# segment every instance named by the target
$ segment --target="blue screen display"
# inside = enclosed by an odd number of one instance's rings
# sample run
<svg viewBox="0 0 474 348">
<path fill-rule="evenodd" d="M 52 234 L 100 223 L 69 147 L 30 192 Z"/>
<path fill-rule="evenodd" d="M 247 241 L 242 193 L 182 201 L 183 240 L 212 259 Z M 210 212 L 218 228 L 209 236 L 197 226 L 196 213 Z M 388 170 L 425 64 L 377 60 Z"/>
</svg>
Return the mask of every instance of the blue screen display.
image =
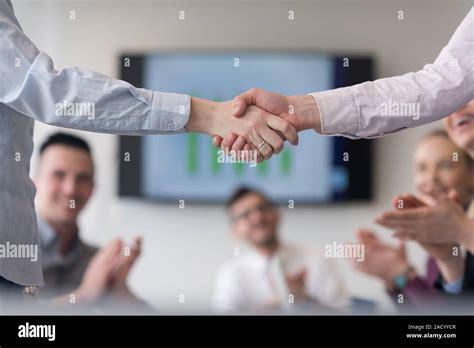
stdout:
<svg viewBox="0 0 474 348">
<path fill-rule="evenodd" d="M 254 187 L 263 191 L 276 201 L 294 200 L 312 202 L 330 201 L 334 191 L 345 191 L 347 184 L 347 176 L 343 167 L 334 167 L 332 163 L 333 155 L 333 138 L 318 136 L 312 131 L 300 132 L 300 144 L 296 148 L 286 142 L 284 151 L 270 160 L 254 166 L 247 163 L 219 163 L 217 150 L 213 147 L 208 136 L 192 134 L 165 136 L 146 136 L 142 143 L 142 153 L 141 188 L 143 196 L 155 199 L 170 200 L 187 200 L 217 202 L 225 201 L 235 188 L 242 185 Z M 252 87 L 258 87 L 287 95 L 302 94 L 334 88 L 334 65 L 331 56 L 322 54 L 254 53 L 183 54 L 179 53 L 145 55 L 143 87 L 154 90 L 187 94 L 216 101 L 230 100 L 236 95 Z"/>
</svg>

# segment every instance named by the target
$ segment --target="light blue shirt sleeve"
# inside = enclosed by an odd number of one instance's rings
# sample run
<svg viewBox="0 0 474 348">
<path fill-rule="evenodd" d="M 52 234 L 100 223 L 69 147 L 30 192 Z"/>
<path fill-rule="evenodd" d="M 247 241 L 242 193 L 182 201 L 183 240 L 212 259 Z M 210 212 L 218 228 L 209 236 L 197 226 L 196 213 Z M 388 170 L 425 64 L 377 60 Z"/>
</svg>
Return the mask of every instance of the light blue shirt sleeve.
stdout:
<svg viewBox="0 0 474 348">
<path fill-rule="evenodd" d="M 105 76 L 98 73 L 76 67 L 63 69 L 59 71 L 55 70 L 52 59 L 45 53 L 39 51 L 23 32 L 8 1 L 0 0 L 0 102 L 22 114 L 48 124 L 64 127 L 97 132 L 130 135 L 169 133 L 184 133 L 184 127 L 188 121 L 190 112 L 190 97 L 186 95 L 156 92 L 135 87 L 128 83 Z"/>
<path fill-rule="evenodd" d="M 123 81 L 116 80 L 94 72 L 79 68 L 68 68 L 58 71 L 54 69 L 53 61 L 47 54 L 40 52 L 32 42 L 25 36 L 14 14 L 13 8 L 10 0 L 0 0 L 0 198 L 0 245 L 10 245 L 25 246 L 25 250 L 36 250 L 40 244 L 34 207 L 35 187 L 30 177 L 30 161 L 33 148 L 34 120 L 63 127 L 105 133 L 132 135 L 171 133 L 182 133 L 189 119 L 190 109 L 190 97 L 186 95 L 156 92 L 137 88 Z M 41 262 L 33 262 L 27 257 L 0 257 L 0 278 L 25 286 L 40 286 L 44 284 Z M 39 17 L 39 26 L 44 24 Z M 40 253 L 38 261 L 42 261 Z"/>
<path fill-rule="evenodd" d="M 460 278 L 451 283 L 447 283 L 444 281 L 442 282 L 442 286 L 445 292 L 449 294 L 460 294 L 462 291 L 464 277 L 460 277 Z"/>
</svg>

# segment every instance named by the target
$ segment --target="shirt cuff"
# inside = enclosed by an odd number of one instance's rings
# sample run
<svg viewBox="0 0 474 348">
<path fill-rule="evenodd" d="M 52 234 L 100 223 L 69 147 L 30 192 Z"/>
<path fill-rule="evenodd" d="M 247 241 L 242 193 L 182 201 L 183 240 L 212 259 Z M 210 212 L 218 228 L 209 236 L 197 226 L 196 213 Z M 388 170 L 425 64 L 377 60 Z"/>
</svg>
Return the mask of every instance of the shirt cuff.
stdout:
<svg viewBox="0 0 474 348">
<path fill-rule="evenodd" d="M 152 91 L 152 97 L 151 130 L 163 131 L 171 133 L 184 133 L 185 129 L 184 128 L 189 119 L 190 113 L 190 96 L 181 94 L 167 93 L 158 92 Z"/>
<path fill-rule="evenodd" d="M 351 138 L 360 138 L 359 134 L 359 111 L 354 97 L 349 88 L 345 87 L 326 91 L 308 94 L 314 97 L 319 107 L 321 123 L 321 130 L 322 134 L 331 135 L 340 135 Z"/>
<path fill-rule="evenodd" d="M 442 286 L 445 292 L 449 294 L 460 294 L 462 291 L 464 277 L 461 277 L 456 280 L 450 283 L 446 283 L 445 281 L 442 282 Z"/>
</svg>

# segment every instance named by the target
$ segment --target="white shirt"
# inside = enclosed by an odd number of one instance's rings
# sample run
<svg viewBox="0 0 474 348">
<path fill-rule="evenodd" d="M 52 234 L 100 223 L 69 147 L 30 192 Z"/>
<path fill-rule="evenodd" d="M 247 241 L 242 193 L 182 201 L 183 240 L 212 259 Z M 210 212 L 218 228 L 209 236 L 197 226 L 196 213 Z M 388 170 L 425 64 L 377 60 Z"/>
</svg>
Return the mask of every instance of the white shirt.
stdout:
<svg viewBox="0 0 474 348">
<path fill-rule="evenodd" d="M 263 306 L 274 299 L 277 295 L 275 287 L 275 275 L 270 270 L 271 259 L 253 250 L 245 254 L 237 256 L 219 269 L 216 282 L 212 307 L 219 312 L 251 312 L 258 311 Z M 285 273 L 292 274 L 306 268 L 305 290 L 306 294 L 323 305 L 335 307 L 345 305 L 347 301 L 345 290 L 336 266 L 333 261 L 314 251 L 291 245 L 282 245 L 277 253 L 282 263 Z"/>
<path fill-rule="evenodd" d="M 406 128 L 413 127 L 439 120 L 458 110 L 474 97 L 474 8 L 472 8 L 455 32 L 448 44 L 443 49 L 433 64 L 428 64 L 421 70 L 416 72 L 394 77 L 381 79 L 343 88 L 311 94 L 318 103 L 320 112 L 322 133 L 330 135 L 340 135 L 352 138 L 368 138 L 380 136 Z M 402 113 L 403 109 L 410 112 Z"/>
</svg>

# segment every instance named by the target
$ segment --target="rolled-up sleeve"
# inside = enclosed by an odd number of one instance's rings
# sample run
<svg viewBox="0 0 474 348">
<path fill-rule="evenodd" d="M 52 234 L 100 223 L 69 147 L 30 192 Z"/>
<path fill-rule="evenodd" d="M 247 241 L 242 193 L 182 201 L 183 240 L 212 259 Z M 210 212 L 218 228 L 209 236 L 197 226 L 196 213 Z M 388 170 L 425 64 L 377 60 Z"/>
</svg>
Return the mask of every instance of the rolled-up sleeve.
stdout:
<svg viewBox="0 0 474 348">
<path fill-rule="evenodd" d="M 25 115 L 45 123 L 64 127 L 99 132 L 134 135 L 183 132 L 190 116 L 190 97 L 186 95 L 157 92 L 135 87 L 126 82 L 114 79 L 89 70 L 73 67 L 56 71 L 52 60 L 45 52 L 40 52 L 24 34 L 7 2 L 0 0 L 0 102 Z"/>
<path fill-rule="evenodd" d="M 433 64 L 426 65 L 422 70 L 396 77 L 386 78 L 338 89 L 310 94 L 315 98 L 318 104 L 321 120 L 321 129 L 323 134 L 332 135 L 340 135 L 352 138 L 370 138 L 436 121 L 454 112 L 474 98 L 474 9 L 473 7 L 457 29 L 449 42 L 443 49 Z"/>
</svg>

